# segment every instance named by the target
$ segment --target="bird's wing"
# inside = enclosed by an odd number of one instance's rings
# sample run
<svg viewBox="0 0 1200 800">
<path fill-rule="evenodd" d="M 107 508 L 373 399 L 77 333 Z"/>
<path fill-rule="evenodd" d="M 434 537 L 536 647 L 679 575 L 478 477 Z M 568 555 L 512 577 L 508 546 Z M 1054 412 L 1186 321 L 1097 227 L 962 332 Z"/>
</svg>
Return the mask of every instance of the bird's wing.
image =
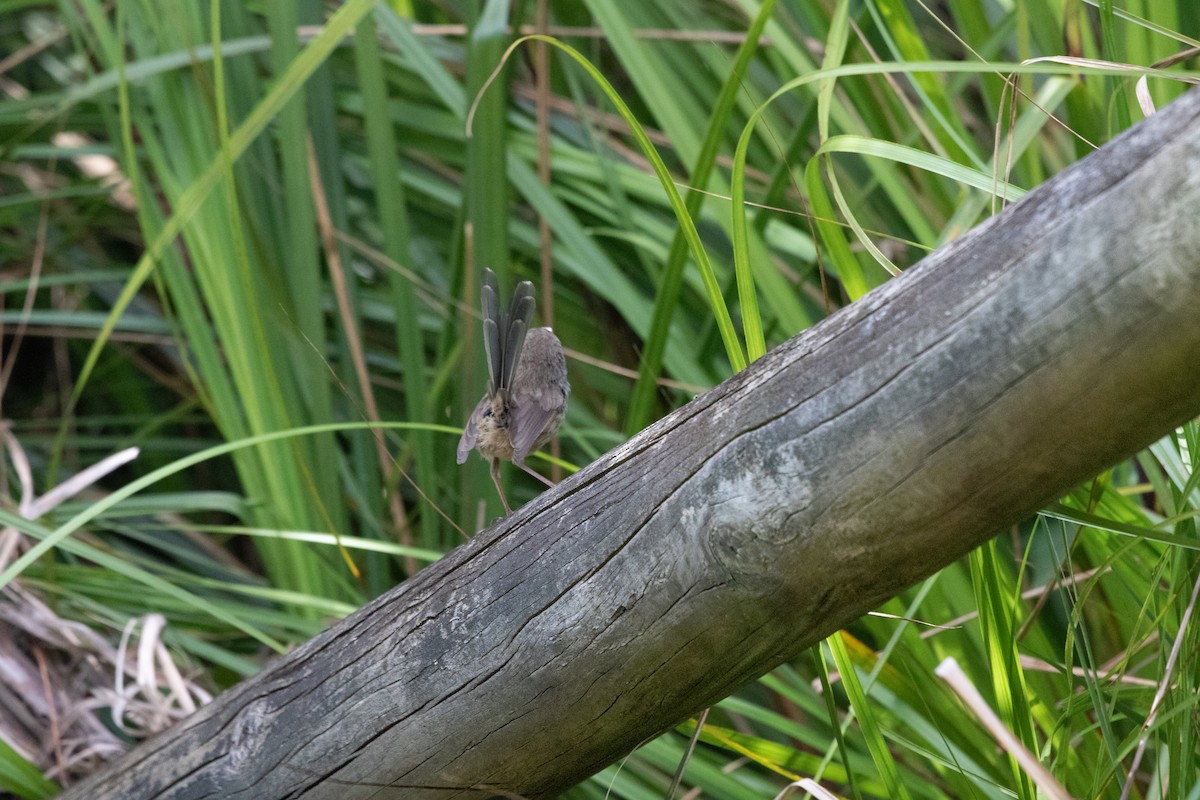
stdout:
<svg viewBox="0 0 1200 800">
<path fill-rule="evenodd" d="M 479 402 L 467 421 L 457 449 L 457 464 L 464 464 L 471 451 L 475 447 L 477 439 L 479 422 L 489 405 L 489 399 L 486 394 Z"/>
<path fill-rule="evenodd" d="M 549 392 L 545 392 L 538 396 L 521 392 L 518 386 L 510 408 L 510 421 L 509 434 L 513 450 L 513 462 L 519 465 L 524 463 L 525 458 L 534 448 L 547 425 L 557 412 L 557 406 Z"/>
</svg>

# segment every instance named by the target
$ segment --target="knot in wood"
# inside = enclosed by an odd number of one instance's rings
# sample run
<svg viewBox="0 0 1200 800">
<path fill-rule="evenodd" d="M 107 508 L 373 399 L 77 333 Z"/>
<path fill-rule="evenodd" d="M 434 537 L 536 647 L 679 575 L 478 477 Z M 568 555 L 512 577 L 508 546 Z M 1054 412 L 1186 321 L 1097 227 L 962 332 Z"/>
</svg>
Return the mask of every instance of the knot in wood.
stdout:
<svg viewBox="0 0 1200 800">
<path fill-rule="evenodd" d="M 711 557 L 727 571 L 732 579 L 752 594 L 761 595 L 773 593 L 786 578 L 779 569 L 788 548 L 801 536 L 807 516 L 801 512 L 808 507 L 808 485 L 798 492 L 795 476 L 772 471 L 737 471 L 724 474 L 715 480 L 704 515 L 705 519 L 701 528 L 706 547 Z"/>
</svg>

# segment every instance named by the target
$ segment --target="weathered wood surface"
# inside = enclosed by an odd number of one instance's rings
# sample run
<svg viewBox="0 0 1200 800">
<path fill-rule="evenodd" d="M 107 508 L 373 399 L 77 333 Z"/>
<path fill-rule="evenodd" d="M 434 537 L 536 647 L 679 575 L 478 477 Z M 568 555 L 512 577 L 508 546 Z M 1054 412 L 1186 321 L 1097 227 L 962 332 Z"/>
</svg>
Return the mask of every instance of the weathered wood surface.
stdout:
<svg viewBox="0 0 1200 800">
<path fill-rule="evenodd" d="M 344 621 L 66 796 L 77 798 L 469 798 L 503 793 L 546 798 L 620 757 L 639 742 L 715 701 L 975 547 L 996 532 L 1200 412 L 1200 224 L 1200 93 L 1193 92 L 894 281 L 787 343 Z"/>
</svg>

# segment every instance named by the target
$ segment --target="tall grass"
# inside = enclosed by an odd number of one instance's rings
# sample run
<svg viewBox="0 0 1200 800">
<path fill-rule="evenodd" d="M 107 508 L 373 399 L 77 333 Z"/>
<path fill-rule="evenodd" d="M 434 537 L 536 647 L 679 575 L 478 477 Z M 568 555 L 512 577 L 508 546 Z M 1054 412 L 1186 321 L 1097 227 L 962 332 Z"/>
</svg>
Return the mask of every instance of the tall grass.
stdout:
<svg viewBox="0 0 1200 800">
<path fill-rule="evenodd" d="M 879 285 L 1142 118 L 1135 83 L 1160 108 L 1194 80 L 1200 8 L 1189 2 L 945 2 L 763 0 L 549 3 L 550 38 L 517 42 L 537 3 L 152 3 L 145 0 L 0 3 L 0 285 L 5 329 L 3 410 L 43 492 L 119 448 L 137 444 L 142 455 L 106 480 L 111 490 L 146 477 L 139 492 L 67 503 L 36 524 L 3 516 L 46 550 L 4 571 L 60 614 L 113 636 L 131 617 L 165 614 L 167 646 L 198 682 L 218 691 L 458 544 L 501 510 L 480 460 L 454 464 L 456 432 L 485 383 L 476 314 L 478 273 L 489 265 L 507 282 L 536 277 L 545 247 L 554 264 L 547 289 L 556 330 L 569 349 L 573 396 L 560 447 L 565 465 L 582 465 L 771 347 Z M 1034 781 L 932 673 L 952 655 L 1008 727 L 1075 797 L 1199 797 L 1197 626 L 1189 622 L 1195 600 L 1198 428 L 1191 424 L 883 607 L 881 611 L 717 705 L 706 720 L 680 790 L 721 798 L 767 798 L 803 778 L 845 797 L 1037 797 Z M 683 725 L 567 793 L 571 797 L 663 797 L 695 728 Z M 25 798 L 52 795 L 39 754 L 0 746 L 0 781 Z M 538 130 L 534 50 L 548 41 L 548 126 Z M 88 175 L 83 156 L 111 156 L 128 188 Z M 517 503 L 540 488 L 516 471 L 505 478 Z M 549 152 L 549 183 L 538 178 L 540 151 Z"/>
</svg>

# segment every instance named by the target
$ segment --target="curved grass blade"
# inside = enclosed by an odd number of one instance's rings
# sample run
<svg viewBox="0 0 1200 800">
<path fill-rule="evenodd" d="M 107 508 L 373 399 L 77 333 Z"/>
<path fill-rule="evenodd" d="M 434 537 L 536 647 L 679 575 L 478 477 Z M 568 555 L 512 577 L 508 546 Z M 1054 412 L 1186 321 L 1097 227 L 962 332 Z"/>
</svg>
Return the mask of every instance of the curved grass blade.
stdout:
<svg viewBox="0 0 1200 800">
<path fill-rule="evenodd" d="M 604 93 L 626 122 L 643 153 L 650 162 L 665 192 L 699 268 L 709 302 L 715 316 L 719 332 L 734 372 L 741 371 L 746 365 L 746 359 L 734 327 L 713 268 L 693 221 L 668 169 L 642 126 L 615 89 L 594 65 L 575 49 L 553 37 L 537 34 L 522 37 L 510 45 L 501 60 L 501 67 L 519 45 L 532 40 L 543 41 L 560 49 L 578 63 L 589 75 Z M 470 132 L 474 108 L 473 104 L 472 113 L 468 113 L 467 126 Z"/>
</svg>

